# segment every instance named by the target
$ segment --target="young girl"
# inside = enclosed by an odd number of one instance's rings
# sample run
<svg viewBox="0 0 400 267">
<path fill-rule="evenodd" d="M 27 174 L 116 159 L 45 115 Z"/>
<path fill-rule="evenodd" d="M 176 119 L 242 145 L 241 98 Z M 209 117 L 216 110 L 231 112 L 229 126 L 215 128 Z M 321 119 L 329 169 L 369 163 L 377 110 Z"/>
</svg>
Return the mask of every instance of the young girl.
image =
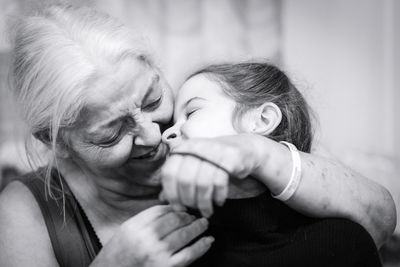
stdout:
<svg viewBox="0 0 400 267">
<path fill-rule="evenodd" d="M 318 220 L 302 215 L 282 203 L 289 200 L 295 193 L 301 181 L 301 165 L 298 150 L 310 153 L 312 140 L 312 128 L 306 101 L 284 73 L 273 65 L 262 63 L 241 63 L 213 65 L 200 70 L 190 76 L 178 93 L 174 113 L 175 125 L 164 132 L 163 138 L 170 146 L 172 156 L 168 159 L 163 168 L 164 197 L 173 204 L 178 204 L 199 209 L 203 216 L 211 216 L 209 233 L 215 237 L 213 248 L 193 266 L 379 266 L 380 263 L 376 248 L 371 238 L 361 226 L 344 219 L 330 219 Z M 266 140 L 280 141 L 291 151 L 292 164 L 277 164 L 277 168 L 269 173 L 276 178 L 281 178 L 284 183 L 279 192 L 276 188 L 269 188 L 269 182 L 251 177 L 245 172 L 228 179 L 230 171 L 225 168 L 223 162 L 229 161 L 229 157 L 216 162 L 199 155 L 183 152 L 179 148 L 182 139 L 207 138 L 252 134 L 267 137 Z M 179 162 L 188 155 L 216 165 L 220 170 L 212 180 L 204 178 L 210 176 L 191 175 L 200 169 L 199 164 L 194 161 Z M 184 174 L 174 176 L 172 169 L 178 170 L 179 165 L 186 166 Z M 279 163 L 278 156 L 273 154 L 279 152 L 275 150 L 269 153 Z M 258 150 L 247 144 L 254 154 Z M 236 157 L 233 149 L 230 157 Z M 214 212 L 213 202 L 218 206 Z M 217 149 L 210 146 L 210 151 Z"/>
</svg>

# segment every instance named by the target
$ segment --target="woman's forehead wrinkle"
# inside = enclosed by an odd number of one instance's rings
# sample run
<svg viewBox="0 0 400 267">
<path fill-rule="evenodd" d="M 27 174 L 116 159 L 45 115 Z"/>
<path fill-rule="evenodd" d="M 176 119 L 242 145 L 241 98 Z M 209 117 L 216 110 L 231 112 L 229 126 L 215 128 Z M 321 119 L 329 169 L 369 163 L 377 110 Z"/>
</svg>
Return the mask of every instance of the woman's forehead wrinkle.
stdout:
<svg viewBox="0 0 400 267">
<path fill-rule="evenodd" d="M 96 93 L 92 94 L 92 100 L 89 108 L 91 112 L 88 122 L 87 132 L 95 132 L 105 128 L 110 128 L 119 121 L 130 117 L 139 123 L 143 120 L 141 113 L 141 107 L 142 103 L 154 90 L 155 84 L 159 82 L 160 78 L 159 74 L 152 69 L 146 66 L 141 66 L 135 64 L 121 68 L 115 73 L 106 78 L 99 87 Z"/>
</svg>

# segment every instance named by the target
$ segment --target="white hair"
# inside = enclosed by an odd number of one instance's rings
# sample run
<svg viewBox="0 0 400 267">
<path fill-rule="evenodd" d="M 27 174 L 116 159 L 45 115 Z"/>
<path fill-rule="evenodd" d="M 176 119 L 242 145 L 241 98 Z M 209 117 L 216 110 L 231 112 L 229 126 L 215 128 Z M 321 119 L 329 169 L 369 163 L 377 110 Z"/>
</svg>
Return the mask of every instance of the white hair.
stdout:
<svg viewBox="0 0 400 267">
<path fill-rule="evenodd" d="M 22 17 L 15 25 L 13 33 L 13 59 L 12 72 L 13 91 L 23 118 L 26 122 L 30 133 L 46 144 L 53 153 L 47 166 L 46 182 L 50 190 L 50 177 L 51 169 L 57 165 L 56 146 L 63 139 L 59 137 L 61 128 L 71 126 L 76 122 L 80 112 L 84 108 L 87 89 L 106 72 L 111 73 L 123 59 L 134 57 L 147 61 L 149 58 L 143 43 L 133 36 L 125 26 L 107 15 L 86 7 L 79 8 L 68 6 L 53 5 L 45 8 L 37 14 Z"/>
</svg>

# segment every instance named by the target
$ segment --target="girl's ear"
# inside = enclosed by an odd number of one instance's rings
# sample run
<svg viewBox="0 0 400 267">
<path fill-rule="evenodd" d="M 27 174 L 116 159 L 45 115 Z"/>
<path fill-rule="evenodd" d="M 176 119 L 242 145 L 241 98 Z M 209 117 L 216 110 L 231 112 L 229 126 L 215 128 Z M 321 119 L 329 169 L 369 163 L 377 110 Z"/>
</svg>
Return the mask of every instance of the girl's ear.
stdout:
<svg viewBox="0 0 400 267">
<path fill-rule="evenodd" d="M 279 125 L 282 119 L 282 113 L 279 107 L 275 104 L 271 102 L 267 102 L 258 107 L 251 111 L 250 110 L 250 114 L 249 123 L 245 123 L 248 125 L 247 133 L 248 132 L 265 136 L 270 135 Z"/>
</svg>

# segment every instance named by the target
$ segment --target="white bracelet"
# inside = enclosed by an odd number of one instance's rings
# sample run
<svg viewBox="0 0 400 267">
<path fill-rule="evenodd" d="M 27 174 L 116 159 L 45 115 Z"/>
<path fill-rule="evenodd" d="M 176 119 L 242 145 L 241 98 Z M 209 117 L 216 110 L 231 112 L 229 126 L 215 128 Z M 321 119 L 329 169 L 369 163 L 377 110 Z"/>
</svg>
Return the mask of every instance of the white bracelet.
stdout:
<svg viewBox="0 0 400 267">
<path fill-rule="evenodd" d="M 278 195 L 271 195 L 275 198 L 282 201 L 286 201 L 293 196 L 299 185 L 301 178 L 301 162 L 299 153 L 296 147 L 292 144 L 288 142 L 283 141 L 279 142 L 287 146 L 290 150 L 293 164 L 291 175 L 289 182 L 283 191 Z"/>
</svg>

